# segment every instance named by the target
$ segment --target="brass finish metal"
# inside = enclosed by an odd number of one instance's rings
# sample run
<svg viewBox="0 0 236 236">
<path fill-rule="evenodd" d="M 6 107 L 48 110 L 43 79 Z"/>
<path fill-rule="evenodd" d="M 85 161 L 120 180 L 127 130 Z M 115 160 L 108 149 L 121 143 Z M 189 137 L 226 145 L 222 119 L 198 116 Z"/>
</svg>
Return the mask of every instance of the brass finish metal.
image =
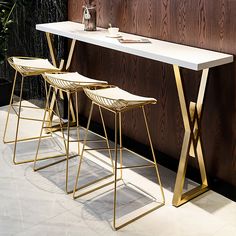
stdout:
<svg viewBox="0 0 236 236">
<path fill-rule="evenodd" d="M 75 194 L 76 192 L 77 191 L 101 181 L 110 177 L 113 176 L 114 170 L 114 166 L 111 153 L 111 149 L 109 145 L 109 141 L 108 139 L 103 116 L 100 106 L 99 108 L 99 111 L 103 126 L 104 132 L 105 137 L 101 137 L 106 140 L 107 148 L 103 148 L 102 150 L 108 150 L 109 157 L 111 162 L 112 172 L 112 174 L 106 175 L 106 176 L 95 181 L 93 181 L 78 188 L 77 189 L 79 177 L 82 163 L 84 155 L 83 157 L 83 155 L 85 150 L 99 150 L 96 148 L 91 148 L 85 149 L 85 146 L 88 141 L 87 139 L 92 115 L 93 111 L 94 104 L 92 101 L 91 105 L 87 126 L 85 133 L 84 141 L 83 146 L 81 153 L 80 160 L 78 165 L 78 169 L 76 177 L 75 185 L 73 193 L 73 197 L 74 199 L 85 195 L 110 184 L 114 182 L 113 181 L 108 184 L 103 185 L 90 190 L 78 195 Z"/>
<path fill-rule="evenodd" d="M 122 169 L 123 163 L 123 156 L 122 147 L 123 149 L 122 144 L 122 114 L 120 111 L 119 116 L 119 137 L 120 135 L 119 139 L 120 153 L 120 174 L 122 180 L 123 177 Z"/>
<path fill-rule="evenodd" d="M 89 115 L 87 126 L 87 128 L 85 134 L 84 142 L 83 147 L 81 153 L 80 159 L 78 167 L 78 169 L 76 177 L 74 189 L 73 193 L 73 197 L 74 199 L 78 197 L 78 196 L 75 195 L 75 193 L 77 190 L 78 182 L 81 168 L 83 156 L 84 151 L 87 140 L 88 133 L 91 119 L 93 110 L 93 107 L 94 105 L 92 101 L 91 105 Z"/>
<path fill-rule="evenodd" d="M 107 134 L 104 120 L 101 108 L 99 105 L 99 111 L 103 127 L 104 133 L 104 135 L 105 137 L 102 136 L 103 139 L 105 139 L 109 155 L 112 167 L 112 171 L 114 174 L 114 166 L 111 153 L 111 149 L 109 144 L 109 140 Z"/>
<path fill-rule="evenodd" d="M 73 105 L 72 100 L 69 93 L 67 91 L 67 98 L 70 102 L 68 104 L 69 110 L 70 108 L 72 118 L 72 122 L 76 122 L 76 118 Z M 68 119 L 69 121 L 69 118 Z"/>
<path fill-rule="evenodd" d="M 64 128 L 61 119 L 61 115 L 59 110 L 57 98 L 59 94 L 59 90 L 54 83 L 55 81 L 47 79 L 47 76 L 44 76 L 45 79 L 50 85 L 48 93 L 44 115 L 37 148 L 35 157 L 34 162 L 34 168 L 33 166 L 34 171 L 40 170 L 50 166 L 54 165 L 63 161 L 66 161 L 65 180 L 65 192 L 69 194 L 73 192 L 70 190 L 68 185 L 69 179 L 69 159 L 80 156 L 80 148 L 79 144 L 80 138 L 79 124 L 78 99 L 78 91 L 82 91 L 81 86 L 76 89 L 72 86 L 72 90 L 64 90 L 67 94 L 68 98 L 68 119 L 66 131 L 67 138 L 64 134 Z M 59 137 L 63 139 L 64 146 L 64 150 L 62 155 L 55 155 L 47 158 L 47 159 L 60 157 L 65 155 L 65 159 L 60 160 L 56 162 L 43 166 L 36 168 L 36 162 L 41 159 L 39 156 L 40 143 L 42 138 L 43 130 L 47 129 L 47 126 L 45 126 L 45 123 L 50 122 L 46 118 L 47 111 L 52 113 L 50 114 L 55 114 L 59 119 L 59 125 L 62 136 L 58 135 Z M 69 105 L 72 103 L 72 95 L 75 94 L 76 102 L 76 124 L 77 140 L 73 140 L 72 141 L 70 137 L 70 133 L 71 127 L 70 126 L 71 122 L 69 122 L 72 115 L 72 111 Z M 70 142 L 74 142 L 77 141 L 78 143 L 78 154 L 70 156 Z M 103 125 L 105 137 L 100 136 L 103 140 L 101 141 L 106 141 L 107 146 L 109 149 L 109 144 L 105 127 L 105 125 L 102 114 L 102 112 L 100 109 L 100 113 Z M 57 111 L 52 110 L 50 111 L 52 102 L 51 104 L 50 98 L 55 99 L 54 105 Z M 109 154 L 111 162 L 113 165 L 110 149 Z M 52 129 L 48 129 L 52 137 Z M 52 97 L 51 95 L 52 92 Z"/>
<path fill-rule="evenodd" d="M 17 143 L 16 141 L 18 138 L 19 125 L 20 119 L 21 109 L 22 99 L 22 95 L 24 80 L 24 76 L 22 76 L 21 82 L 20 97 L 19 111 L 17 119 L 17 124 L 15 138 L 14 146 L 13 157 L 13 163 L 15 164 L 19 164 L 16 161 L 16 147 Z"/>
<path fill-rule="evenodd" d="M 74 38 L 71 43 L 71 45 L 68 58 L 66 65 L 66 72 L 68 70 L 71 64 L 71 62 L 73 55 L 76 42 L 76 41 Z"/>
<path fill-rule="evenodd" d="M 122 169 L 120 170 L 125 169 L 133 169 L 148 168 L 152 168 L 156 167 L 152 164 L 148 164 L 150 165 L 147 164 L 145 165 L 141 165 L 127 166 L 128 167 L 124 166 L 122 167 L 117 167 L 117 169 Z"/>
<path fill-rule="evenodd" d="M 198 94 L 197 103 L 191 102 L 189 106 L 189 111 L 187 108 L 186 101 L 182 84 L 180 69 L 177 65 L 174 65 L 174 71 L 180 104 L 181 110 L 184 126 L 185 132 L 182 147 L 178 170 L 176 180 L 173 199 L 172 204 L 177 207 L 183 204 L 197 196 L 208 190 L 208 185 L 205 167 L 204 161 L 201 144 L 200 129 L 200 122 L 202 113 L 202 109 L 205 91 L 209 69 L 204 69 L 202 73 L 201 81 Z M 188 156 L 196 157 L 199 165 L 202 183 L 200 186 L 193 189 L 183 194 L 183 189 L 185 178 L 188 160 Z"/>
<path fill-rule="evenodd" d="M 25 141 L 36 140 L 34 139 L 39 139 L 40 137 L 41 136 L 33 136 L 35 137 L 25 138 L 19 139 L 18 137 L 17 142 Z M 10 140 L 8 141 L 4 141 L 4 144 L 8 144 L 13 143 L 16 141 L 14 140 Z M 50 137 L 50 136 L 49 134 L 48 136 L 44 136 L 40 138 L 46 138 Z M 33 159 L 32 160 L 33 162 Z"/>
<path fill-rule="evenodd" d="M 18 138 L 19 129 L 20 125 L 20 120 L 25 120 L 38 121 L 42 122 L 42 119 L 31 118 L 29 117 L 24 117 L 21 115 L 21 111 L 23 107 L 28 109 L 40 109 L 40 108 L 29 106 L 22 105 L 22 97 L 24 81 L 28 76 L 34 76 L 39 75 L 45 72 L 56 72 L 60 71 L 57 68 L 53 69 L 29 68 L 29 67 L 20 66 L 14 63 L 13 57 L 9 57 L 8 60 L 9 64 L 15 69 L 15 73 L 13 82 L 13 86 L 11 95 L 10 104 L 9 104 L 7 117 L 4 131 L 3 140 L 4 143 L 14 143 L 13 154 L 13 163 L 16 164 L 22 164 L 35 161 L 32 159 L 21 161 L 17 161 L 16 158 L 16 153 L 17 143 L 19 142 L 32 140 L 37 139 L 40 137 L 38 136 L 34 136 L 26 138 Z M 11 109 L 14 111 L 17 116 L 17 120 L 15 137 L 14 140 L 6 140 L 6 135 L 9 123 L 9 118 Z M 20 88 L 19 105 L 14 103 L 13 99 L 14 97 L 14 93 L 18 72 L 21 76 L 21 83 Z M 27 60 L 28 59 L 32 60 L 34 59 L 38 59 L 39 58 L 25 57 L 18 57 L 19 59 L 23 59 Z M 45 92 L 47 96 L 47 87 L 45 82 Z M 41 137 L 44 138 L 48 137 L 48 135 Z M 18 111 L 16 111 L 15 107 L 18 107 Z"/>
<path fill-rule="evenodd" d="M 55 57 L 55 53 L 54 48 L 52 42 L 52 38 L 51 40 L 52 35 L 50 33 L 46 32 L 46 36 L 48 44 L 51 57 L 53 65 L 56 67 L 57 67 L 57 65 Z"/>
<path fill-rule="evenodd" d="M 68 176 L 69 172 L 68 174 L 69 168 L 69 159 L 68 161 L 69 155 L 69 145 L 70 129 L 70 123 L 68 122 L 67 124 L 67 136 L 66 151 L 66 158 L 67 156 L 66 165 L 66 192 L 69 193 L 70 191 L 68 189 Z M 67 93 L 68 99 L 68 120 L 69 122 L 70 118 L 70 111 L 71 97 L 71 93 L 69 92 Z M 78 113 L 78 107 L 76 107 L 76 113 Z M 62 131 L 64 134 L 63 130 L 62 128 Z"/>
<path fill-rule="evenodd" d="M 115 135 L 115 174 L 114 187 L 114 191 L 113 208 L 113 227 L 116 231 L 117 226 L 116 228 L 116 210 L 117 194 L 117 166 L 118 162 L 117 164 L 118 159 L 117 146 L 118 145 L 117 142 L 118 123 L 118 116 L 117 118 L 118 114 L 116 112 L 115 115 L 115 119 L 114 117 L 115 123 L 115 131 L 114 129 Z"/>
<path fill-rule="evenodd" d="M 77 133 L 78 141 L 77 139 L 78 149 L 78 157 L 80 154 L 80 142 L 79 144 L 80 139 L 79 124 L 79 113 L 77 110 L 76 115 L 76 122 L 77 126 L 76 124 Z M 78 92 L 75 93 L 76 97 L 76 107 L 78 108 L 79 107 L 78 96 Z"/>
<path fill-rule="evenodd" d="M 5 143 L 6 142 L 5 138 L 6 140 L 6 133 L 8 125 L 10 113 L 12 102 L 13 104 L 13 99 L 15 87 L 17 75 L 17 71 L 15 71 L 15 75 L 14 77 L 12 90 L 11 94 L 10 103 L 8 109 L 7 117 L 5 126 L 3 138 L 3 142 Z"/>
<path fill-rule="evenodd" d="M 69 135 L 70 125 L 69 127 L 70 122 L 67 123 L 68 127 L 67 135 L 68 135 L 67 141 L 65 138 L 63 129 L 63 125 L 61 121 L 61 118 L 58 105 L 57 99 L 58 89 L 57 89 L 50 85 L 50 87 L 48 93 L 44 115 L 41 129 L 40 133 L 40 137 L 39 139 L 35 157 L 34 162 L 33 170 L 36 171 L 40 170 L 45 168 L 59 163 L 63 161 L 66 161 L 66 185 L 65 189 L 66 193 L 70 193 L 72 192 L 68 190 L 68 186 L 69 162 L 68 164 L 69 160 L 70 159 L 74 157 L 78 155 L 69 156 Z M 57 161 L 57 162 L 36 168 L 36 162 L 41 159 L 37 156 L 39 156 L 39 152 L 42 134 L 43 134 L 43 130 L 45 129 L 45 123 L 49 121 L 46 119 L 47 110 L 50 110 L 50 104 L 49 106 L 50 100 L 50 98 L 51 92 L 53 89 L 53 96 L 51 97 L 55 97 L 55 99 L 56 113 L 59 118 L 59 123 L 62 135 L 62 137 L 65 149 L 65 153 L 64 153 L 60 155 L 56 155 L 49 157 L 47 159 L 60 157 L 62 156 L 66 156 L 66 158 L 62 160 Z M 50 128 L 50 132 L 52 136 L 52 131 Z M 67 102 L 70 102 L 70 93 L 69 96 L 69 101 Z M 51 114 L 55 113 L 52 111 L 51 110 Z M 69 113 L 68 112 L 68 117 L 70 117 Z M 69 105 L 68 108 L 69 110 Z"/>
<path fill-rule="evenodd" d="M 124 111 L 116 111 L 112 109 L 103 106 L 103 108 L 110 111 L 114 113 L 115 127 L 115 147 L 113 148 L 108 147 L 111 151 L 115 149 L 115 153 L 114 162 L 115 162 L 114 171 L 112 176 L 114 176 L 114 180 L 109 182 L 105 184 L 101 184 L 85 192 L 76 194 L 77 191 L 87 187 L 91 186 L 95 183 L 102 181 L 106 178 L 110 177 L 110 175 L 106 176 L 105 177 L 89 183 L 78 188 L 78 182 L 82 163 L 84 156 L 84 150 L 92 150 L 89 148 L 85 148 L 86 143 L 87 141 L 87 137 L 92 115 L 94 105 L 96 105 L 101 109 L 101 104 L 97 104 L 96 102 L 92 101 L 91 107 L 90 109 L 87 127 L 83 146 L 79 163 L 78 168 L 73 195 L 74 199 L 85 195 L 102 188 L 111 184 L 114 184 L 114 188 L 113 211 L 113 226 L 114 230 L 117 230 L 136 220 L 153 211 L 164 205 L 165 201 L 164 194 L 159 173 L 157 165 L 153 147 L 144 107 L 145 103 L 139 106 L 142 110 L 149 142 L 153 157 L 153 161 L 147 160 L 151 164 L 128 166 L 123 166 L 122 161 L 122 152 L 123 148 L 122 143 L 122 134 L 121 127 L 122 129 L 121 120 L 121 113 Z M 123 179 L 122 173 L 122 169 L 129 169 L 136 168 L 155 168 L 156 173 L 157 177 L 157 181 L 159 184 L 161 192 L 162 201 L 160 202 L 155 201 L 153 205 L 148 209 L 144 209 L 141 214 L 138 214 L 128 218 L 131 218 L 117 225 L 116 209 L 117 205 L 117 182 Z M 120 164 L 118 168 L 118 150 L 120 150 Z M 118 147 L 118 129 L 119 131 L 119 137 L 120 147 Z M 121 170 L 119 178 L 118 176 L 117 170 Z M 124 110 L 128 110 L 127 106 Z M 96 150 L 101 150 L 98 147 Z M 133 106 L 129 107 L 133 109 Z M 95 150 L 95 148 L 91 149 Z"/>
<path fill-rule="evenodd" d="M 49 49 L 51 58 L 54 66 L 56 66 L 56 64 L 55 49 L 54 45 L 52 41 L 52 34 L 47 32 L 46 31 L 46 36 Z M 70 49 L 68 59 L 66 65 L 66 70 L 68 70 L 70 66 L 74 50 L 75 46 L 76 40 L 72 40 Z M 71 108 L 72 120 L 74 122 L 76 122 L 76 119 L 74 111 L 73 103 L 71 101 L 69 104 L 70 110 Z M 52 100 L 51 98 L 50 110 L 53 110 L 53 106 L 54 108 L 56 98 L 53 96 Z M 46 120 L 51 121 L 53 118 L 53 114 L 51 113 L 50 112 Z M 61 69 L 64 65 L 64 60 L 61 60 L 60 67 Z M 62 92 L 60 89 L 60 96 L 63 100 L 64 97 Z M 52 128 L 54 131 L 58 129 L 54 127 L 53 127 Z M 69 96 L 67 92 L 67 99 L 68 97 Z M 51 127 L 47 128 L 50 129 Z"/>
</svg>

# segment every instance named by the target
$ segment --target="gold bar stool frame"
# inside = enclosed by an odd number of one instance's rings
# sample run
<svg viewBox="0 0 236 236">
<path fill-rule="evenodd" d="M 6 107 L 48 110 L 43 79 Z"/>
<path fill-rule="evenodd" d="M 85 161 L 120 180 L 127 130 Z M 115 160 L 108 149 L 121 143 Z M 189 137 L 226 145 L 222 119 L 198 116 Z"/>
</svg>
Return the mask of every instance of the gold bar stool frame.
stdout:
<svg viewBox="0 0 236 236">
<path fill-rule="evenodd" d="M 39 108 L 30 106 L 26 106 L 22 105 L 22 97 L 24 81 L 26 77 L 40 75 L 45 72 L 58 72 L 61 70 L 54 66 L 46 59 L 30 57 L 11 57 L 7 59 L 9 63 L 15 70 L 15 74 L 13 82 L 13 86 L 11 96 L 5 127 L 4 131 L 3 142 L 6 143 L 14 143 L 13 158 L 13 164 L 21 164 L 35 161 L 32 159 L 21 161 L 16 161 L 16 154 L 17 142 L 33 140 L 40 137 L 32 137 L 19 139 L 18 136 L 20 124 L 20 120 L 43 121 L 39 119 L 21 116 L 21 112 L 22 108 L 37 109 L 41 109 Z M 10 113 L 11 109 L 14 111 L 17 116 L 17 123 L 15 136 L 15 140 L 6 140 L 6 135 L 8 127 Z M 19 105 L 13 103 L 14 93 L 18 72 L 21 76 L 20 94 L 19 101 Z M 45 91 L 47 97 L 47 88 L 46 83 L 44 80 Z M 18 111 L 14 108 L 18 106 Z"/>
<path fill-rule="evenodd" d="M 83 86 L 89 87 L 98 85 L 107 84 L 107 82 L 103 81 L 94 80 L 81 75 L 76 72 L 70 72 L 66 73 L 61 73 L 53 74 L 45 73 L 43 76 L 50 86 L 47 97 L 46 106 L 44 114 L 43 121 L 34 162 L 33 170 L 37 171 L 59 163 L 66 160 L 66 169 L 65 188 L 65 192 L 69 194 L 73 192 L 73 190 L 69 190 L 68 184 L 69 178 L 69 159 L 80 155 L 80 147 L 79 145 L 80 139 L 78 107 L 79 102 L 78 99 L 78 93 L 83 91 Z M 53 135 L 56 135 L 63 139 L 65 149 L 65 153 L 57 155 L 50 156 L 39 158 L 39 154 L 41 139 L 43 135 L 43 130 L 46 129 L 45 123 L 49 122 L 46 118 L 47 111 L 55 114 L 59 119 L 59 124 L 62 135 L 57 135 L 55 131 Z M 60 90 L 68 94 L 68 118 L 67 127 L 63 127 L 62 119 L 59 110 L 57 97 Z M 71 128 L 70 125 L 70 117 L 73 121 L 72 112 L 69 105 L 72 104 L 72 96 L 75 95 L 75 99 L 76 127 L 72 127 L 77 129 L 77 139 L 70 139 L 70 133 Z M 38 160 L 56 158 L 65 156 L 65 158 L 56 162 L 55 162 L 38 167 L 36 165 Z M 78 153 L 76 154 L 70 155 L 70 142 L 78 142 Z M 101 110 L 100 112 L 101 118 L 103 125 L 105 137 L 101 136 L 100 137 L 104 142 L 105 140 L 108 148 L 109 146 L 108 139 L 102 114 Z M 51 107 L 51 103 L 50 98 L 54 100 L 55 110 Z M 112 165 L 113 164 L 111 154 L 109 150 L 109 154 Z M 65 138 L 64 129 L 66 128 L 66 136 Z M 92 141 L 99 141 L 97 140 L 89 140 Z M 51 134 L 52 136 L 52 130 L 50 130 Z"/>
<path fill-rule="evenodd" d="M 117 87 L 113 86 L 110 86 L 106 88 L 101 88 L 93 89 L 85 88 L 84 90 L 87 96 L 92 100 L 92 104 L 90 110 L 85 138 L 82 151 L 77 173 L 73 195 L 73 199 L 83 196 L 96 190 L 106 186 L 114 183 L 114 190 L 113 213 L 113 227 L 115 231 L 140 218 L 149 213 L 159 208 L 165 204 L 164 194 L 160 177 L 156 160 L 151 138 L 146 115 L 145 110 L 145 105 L 150 104 L 156 104 L 156 99 L 152 98 L 142 97 L 131 94 Z M 103 108 L 114 113 L 115 119 L 115 147 L 110 150 L 115 150 L 115 158 L 114 162 L 115 168 L 114 180 L 108 183 L 79 194 L 76 194 L 77 191 L 82 189 L 88 185 L 78 188 L 79 177 L 84 153 L 84 151 L 91 149 L 85 147 L 92 114 L 94 105 L 98 105 L 99 109 Z M 116 219 L 117 193 L 117 182 L 123 179 L 122 172 L 123 169 L 127 169 L 129 168 L 133 169 L 138 168 L 155 168 L 156 175 L 158 184 L 159 183 L 162 201 L 160 202 L 155 201 L 150 210 L 146 210 L 136 216 L 117 225 Z M 143 115 L 148 138 L 150 145 L 152 153 L 153 161 L 147 160 L 150 164 L 140 165 L 127 166 L 123 166 L 122 155 L 122 137 L 121 124 L 122 112 L 135 108 L 141 108 Z M 118 148 L 120 151 L 120 164 L 118 168 Z M 118 129 L 119 131 L 120 147 L 118 147 Z M 120 178 L 118 178 L 117 170 L 120 170 Z"/>
</svg>

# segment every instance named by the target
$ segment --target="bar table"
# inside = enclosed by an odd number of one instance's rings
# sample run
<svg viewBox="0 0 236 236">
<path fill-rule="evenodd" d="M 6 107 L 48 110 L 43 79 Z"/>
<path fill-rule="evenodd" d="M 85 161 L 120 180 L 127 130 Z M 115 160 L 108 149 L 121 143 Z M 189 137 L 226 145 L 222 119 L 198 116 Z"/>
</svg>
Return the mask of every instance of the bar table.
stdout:
<svg viewBox="0 0 236 236">
<path fill-rule="evenodd" d="M 172 204 L 177 207 L 208 190 L 208 184 L 202 149 L 202 141 L 200 135 L 200 121 L 201 121 L 205 90 L 209 73 L 209 69 L 218 66 L 233 62 L 233 55 L 226 54 L 208 50 L 173 43 L 149 38 L 150 43 L 121 43 L 116 39 L 107 37 L 108 33 L 106 29 L 100 28 L 96 31 L 90 32 L 84 30 L 84 25 L 79 23 L 69 21 L 41 24 L 36 25 L 36 29 L 46 33 L 48 43 L 53 63 L 56 65 L 53 43 L 52 42 L 52 35 L 62 36 L 72 40 L 66 65 L 66 69 L 69 69 L 76 41 L 79 41 L 107 48 L 161 62 L 173 65 L 174 72 L 185 132 L 183 140 L 173 197 Z M 180 72 L 180 68 L 184 68 L 196 71 L 202 71 L 201 79 L 198 93 L 197 100 L 192 102 L 187 106 Z M 189 156 L 197 158 L 201 176 L 201 184 L 190 191 L 183 193 L 183 189 L 187 165 Z M 142 38 L 142 36 L 118 32 L 125 38 L 135 40 Z"/>
</svg>

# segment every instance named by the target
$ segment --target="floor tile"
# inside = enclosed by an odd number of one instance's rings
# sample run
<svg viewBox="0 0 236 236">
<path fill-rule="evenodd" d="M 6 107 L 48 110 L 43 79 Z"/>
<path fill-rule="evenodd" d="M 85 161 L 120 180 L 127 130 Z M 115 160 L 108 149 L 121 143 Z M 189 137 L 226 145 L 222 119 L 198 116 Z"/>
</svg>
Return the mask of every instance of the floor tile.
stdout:
<svg viewBox="0 0 236 236">
<path fill-rule="evenodd" d="M 34 173 L 32 163 L 21 165 L 12 165 L 12 158 L 13 144 L 3 144 L 2 140 L 7 111 L 7 107 L 0 107 L 0 114 L 0 231 L 0 235 L 6 236 L 15 235 L 19 236 L 44 235 L 52 236 L 57 235 L 84 235 L 88 236 L 101 235 L 154 236 L 152 235 L 165 236 L 173 235 L 178 236 L 229 236 L 236 235 L 236 203 L 213 191 L 209 191 L 178 208 L 172 207 L 172 200 L 176 174 L 166 168 L 159 166 L 160 173 L 165 193 L 166 205 L 128 225 L 116 232 L 112 230 L 113 210 L 113 184 L 75 200 L 69 195 L 65 194 L 65 161 Z M 117 216 L 121 217 L 138 209 L 143 205 L 148 204 L 154 200 L 161 201 L 160 187 L 156 183 L 156 175 L 154 169 L 147 170 L 128 170 L 123 172 L 125 182 L 119 181 L 117 193 L 118 198 L 117 211 Z M 90 151 L 85 153 L 79 182 L 80 186 L 110 173 L 111 168 L 109 156 L 107 152 Z M 17 156 L 20 160 L 28 158 L 34 158 L 38 141 L 38 140 L 17 144 Z M 62 142 L 55 138 L 43 140 L 40 151 L 40 155 L 48 155 L 48 153 L 63 152 Z M 69 188 L 73 189 L 79 161 L 79 157 L 75 157 L 69 161 Z M 144 160 L 125 149 L 123 156 L 125 165 L 136 164 L 143 164 Z M 29 125 L 23 122 L 21 132 L 23 137 L 37 133 L 40 129 L 40 123 Z M 197 184 L 187 178 L 184 187 L 184 191 L 189 190 Z M 71 146 L 71 153 L 76 154 L 79 148 L 74 142 Z M 37 167 L 53 162 L 54 160 L 37 162 Z M 14 125 L 9 126 L 10 134 L 13 138 Z M 90 138 L 97 138 L 94 134 L 90 133 Z M 14 124 L 14 117 L 11 112 L 11 119 Z M 70 138 L 75 138 L 73 131 Z M 88 147 L 95 147 L 88 143 Z M 33 115 L 40 115 L 38 112 Z"/>
</svg>

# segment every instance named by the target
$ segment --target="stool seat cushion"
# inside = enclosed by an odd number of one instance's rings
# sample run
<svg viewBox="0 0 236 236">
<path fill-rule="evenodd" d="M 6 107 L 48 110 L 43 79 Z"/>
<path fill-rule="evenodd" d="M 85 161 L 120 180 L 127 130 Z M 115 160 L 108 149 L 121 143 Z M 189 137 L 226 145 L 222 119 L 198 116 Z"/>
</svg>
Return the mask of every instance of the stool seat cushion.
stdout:
<svg viewBox="0 0 236 236">
<path fill-rule="evenodd" d="M 50 73 L 54 72 L 58 72 L 61 70 L 54 66 L 46 59 L 37 58 L 29 57 L 9 57 L 8 60 L 9 64 L 17 71 L 23 75 L 26 76 L 30 76 L 39 75 L 46 72 L 50 72 Z"/>
<path fill-rule="evenodd" d="M 75 91 L 73 90 L 81 89 L 84 87 L 88 87 L 98 85 L 107 84 L 107 82 L 106 81 L 102 81 L 89 78 L 80 74 L 76 72 L 70 72 L 68 73 L 58 73 L 60 74 L 45 73 L 45 78 L 49 84 L 53 85 L 53 86 L 61 89 L 64 90 Z"/>
<path fill-rule="evenodd" d="M 37 69 L 44 69 L 55 70 L 59 70 L 51 64 L 48 60 L 49 59 L 25 59 L 14 57 L 13 58 L 13 62 L 15 65 L 25 67 Z"/>
<path fill-rule="evenodd" d="M 84 89 L 85 92 L 89 98 L 98 104 L 105 107 L 109 108 L 113 110 L 122 110 L 122 109 L 134 106 L 139 106 L 151 103 L 156 103 L 157 100 L 154 98 L 140 96 L 132 94 L 126 91 L 121 89 L 118 87 L 111 87 L 107 88 L 103 88 L 95 90 L 88 89 Z"/>
</svg>

